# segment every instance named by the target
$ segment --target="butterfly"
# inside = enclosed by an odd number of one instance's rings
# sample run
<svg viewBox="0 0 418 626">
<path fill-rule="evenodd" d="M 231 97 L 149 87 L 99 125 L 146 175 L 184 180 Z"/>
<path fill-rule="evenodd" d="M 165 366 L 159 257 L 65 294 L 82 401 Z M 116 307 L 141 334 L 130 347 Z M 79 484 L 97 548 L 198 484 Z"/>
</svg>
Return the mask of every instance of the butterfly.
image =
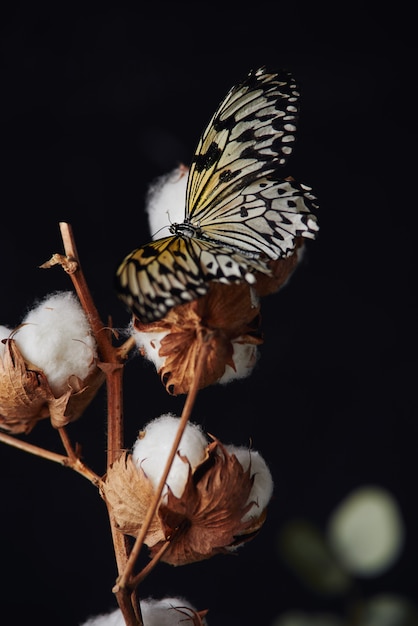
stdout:
<svg viewBox="0 0 418 626">
<path fill-rule="evenodd" d="M 293 149 L 299 113 L 299 89 L 291 73 L 287 71 L 271 72 L 262 67 L 249 72 L 245 79 L 231 88 L 220 104 L 200 138 L 188 174 L 184 222 L 169 225 L 170 236 L 154 240 L 134 250 L 123 259 L 116 272 L 115 280 L 117 295 L 141 322 L 150 323 L 163 317 L 172 307 L 189 302 L 206 294 L 212 280 L 226 283 L 243 282 L 255 284 L 257 272 L 271 274 L 269 261 L 290 256 L 294 252 L 296 237 L 314 239 L 319 228 L 313 211 L 319 207 L 310 187 L 281 176 L 280 169 L 286 164 Z"/>
</svg>

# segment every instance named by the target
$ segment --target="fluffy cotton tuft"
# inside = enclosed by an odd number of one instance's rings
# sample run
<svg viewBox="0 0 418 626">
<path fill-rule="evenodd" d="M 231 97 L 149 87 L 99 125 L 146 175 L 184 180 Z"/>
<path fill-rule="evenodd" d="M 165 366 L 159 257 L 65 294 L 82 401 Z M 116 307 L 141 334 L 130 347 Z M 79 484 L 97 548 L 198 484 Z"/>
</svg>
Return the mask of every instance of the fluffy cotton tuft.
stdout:
<svg viewBox="0 0 418 626">
<path fill-rule="evenodd" d="M 169 332 L 168 330 L 163 332 L 159 331 L 150 331 L 144 332 L 136 330 L 132 322 L 129 327 L 129 332 L 133 337 L 137 346 L 145 358 L 146 358 L 154 364 L 157 371 L 164 365 L 166 358 L 159 356 L 159 351 L 161 347 L 161 342 L 163 339 Z"/>
<path fill-rule="evenodd" d="M 74 375 L 84 380 L 94 368 L 97 349 L 87 318 L 76 296 L 71 292 L 60 292 L 48 296 L 27 314 L 14 336 L 17 345 L 23 357 L 29 362 L 41 369 L 47 378 L 51 390 L 57 397 L 67 391 L 69 377 Z"/>
<path fill-rule="evenodd" d="M 258 347 L 252 344 L 240 343 L 236 341 L 232 341 L 233 350 L 233 354 L 232 358 L 235 366 L 235 370 L 228 364 L 226 364 L 224 375 L 219 380 L 219 384 L 226 384 L 235 380 L 245 378 L 251 374 L 258 359 Z"/>
<path fill-rule="evenodd" d="M 191 616 L 196 613 L 196 609 L 187 601 L 181 597 L 169 597 L 161 600 L 147 599 L 141 606 L 144 622 L 144 626 L 183 626 L 188 623 L 192 624 Z M 207 625 L 206 620 L 203 620 L 202 624 Z"/>
<path fill-rule="evenodd" d="M 251 374 L 258 359 L 258 349 L 256 345 L 245 343 L 240 343 L 237 341 L 232 341 L 233 353 L 232 357 L 235 367 L 235 369 L 228 364 L 225 365 L 225 371 L 221 378 L 217 381 L 221 384 L 227 384 L 238 379 L 246 378 Z M 163 367 L 166 361 L 167 356 L 161 357 L 159 354 L 162 340 L 168 335 L 170 331 L 138 331 L 132 322 L 128 328 L 128 332 L 132 335 L 138 348 L 143 356 L 154 364 L 157 372 Z"/>
<path fill-rule="evenodd" d="M 133 446 L 132 456 L 137 468 L 141 467 L 153 486 L 157 488 L 162 475 L 179 426 L 179 418 L 170 414 L 165 414 L 153 420 L 147 424 Z M 168 476 L 166 483 L 176 497 L 180 497 L 183 493 L 189 472 L 189 463 L 192 471 L 205 459 L 208 440 L 199 425 L 188 422 L 178 448 L 178 454 L 175 458 Z M 188 458 L 188 463 L 182 460 L 179 455 Z"/>
<path fill-rule="evenodd" d="M 146 599 L 141 602 L 141 610 L 144 623 L 144 626 L 184 626 L 185 623 L 192 623 L 191 619 L 187 620 L 197 611 L 188 601 L 181 597 L 168 597 L 161 600 L 150 599 Z M 121 611 L 118 609 L 107 614 L 90 618 L 80 626 L 125 626 L 125 622 L 122 615 Z M 203 618 L 202 625 L 207 626 L 207 621 Z"/>
<path fill-rule="evenodd" d="M 254 479 L 253 485 L 249 496 L 248 501 L 254 503 L 242 519 L 246 521 L 252 518 L 258 518 L 263 510 L 266 508 L 272 496 L 274 485 L 271 473 L 265 461 L 262 457 L 259 452 L 251 450 L 245 447 L 240 447 L 229 445 L 225 447 L 230 454 L 234 454 L 242 466 L 245 471 L 251 466 L 250 472 Z"/>
<path fill-rule="evenodd" d="M 147 211 L 150 230 L 154 239 L 169 235 L 168 229 L 171 223 L 183 223 L 185 216 L 186 190 L 187 182 L 187 170 L 184 166 L 180 166 L 169 173 L 159 177 L 150 186 L 147 194 L 146 203 L 146 213 Z M 167 232 L 160 232 L 163 228 Z"/>
</svg>

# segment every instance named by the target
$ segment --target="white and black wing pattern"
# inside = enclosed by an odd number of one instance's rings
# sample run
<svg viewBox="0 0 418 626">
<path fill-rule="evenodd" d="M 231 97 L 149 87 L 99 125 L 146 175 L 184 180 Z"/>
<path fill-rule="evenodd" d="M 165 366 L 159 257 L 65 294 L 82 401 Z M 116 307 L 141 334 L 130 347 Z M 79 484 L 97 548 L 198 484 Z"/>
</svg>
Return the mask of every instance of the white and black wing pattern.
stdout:
<svg viewBox="0 0 418 626">
<path fill-rule="evenodd" d="M 286 258 L 294 252 L 296 238 L 301 237 L 314 239 L 318 230 L 316 218 L 311 212 L 317 201 L 309 187 L 292 180 L 277 178 L 275 174 L 270 174 L 252 181 L 244 188 L 235 189 L 216 209 L 218 217 L 207 223 L 203 220 L 200 224 L 201 237 L 228 246 L 232 249 L 253 257 L 261 255 L 270 259 Z"/>
<path fill-rule="evenodd" d="M 313 211 L 317 208 L 316 199 L 308 186 L 280 177 L 280 170 L 286 163 L 292 151 L 296 133 L 299 110 L 299 92 L 296 82 L 289 72 L 270 73 L 262 68 L 249 73 L 246 79 L 231 89 L 218 108 L 200 139 L 189 174 L 186 203 L 186 221 L 198 228 L 200 238 L 222 244 L 252 256 L 262 254 L 272 259 L 287 256 L 294 249 L 296 236 L 315 238 L 318 227 Z"/>
<path fill-rule="evenodd" d="M 163 317 L 172 307 L 189 302 L 204 295 L 213 281 L 226 283 L 243 282 L 254 284 L 257 272 L 271 275 L 270 260 L 289 256 L 294 251 L 298 237 L 314 238 L 318 229 L 315 214 L 316 200 L 310 188 L 280 174 L 292 151 L 298 116 L 298 87 L 289 72 L 271 73 L 262 68 L 250 73 L 245 80 L 231 89 L 218 108 L 200 139 L 188 176 L 184 223 L 169 225 L 172 236 L 152 241 L 128 254 L 118 268 L 115 279 L 118 295 L 141 320 L 148 323 Z"/>
<path fill-rule="evenodd" d="M 118 268 L 115 279 L 119 296 L 142 322 L 152 322 L 166 315 L 172 307 L 189 302 L 206 294 L 212 280 L 228 284 L 245 281 L 253 285 L 256 280 L 254 272 L 259 271 L 269 273 L 268 267 L 262 260 L 246 258 L 228 248 L 192 237 L 177 237 L 173 236 L 152 241 L 128 254 Z"/>
</svg>

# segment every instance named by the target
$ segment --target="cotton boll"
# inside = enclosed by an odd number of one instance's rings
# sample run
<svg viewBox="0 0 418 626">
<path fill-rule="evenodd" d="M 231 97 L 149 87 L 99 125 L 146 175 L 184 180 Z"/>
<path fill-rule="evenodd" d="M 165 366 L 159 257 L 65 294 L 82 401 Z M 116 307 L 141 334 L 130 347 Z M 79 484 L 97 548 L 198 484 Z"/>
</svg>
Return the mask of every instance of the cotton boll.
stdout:
<svg viewBox="0 0 418 626">
<path fill-rule="evenodd" d="M 183 626 L 188 623 L 194 623 L 192 618 L 197 612 L 195 608 L 187 601 L 181 597 L 169 597 L 161 600 L 147 599 L 141 604 L 144 626 Z M 207 626 L 207 622 L 204 618 L 201 623 Z"/>
<path fill-rule="evenodd" d="M 187 180 L 187 169 L 182 165 L 170 172 L 156 179 L 150 186 L 147 194 L 146 205 L 150 230 L 154 239 L 169 235 L 168 229 L 171 223 L 183 223 L 185 215 L 186 192 Z M 160 231 L 165 228 L 165 232 Z"/>
<path fill-rule="evenodd" d="M 256 345 L 245 343 L 241 343 L 233 340 L 231 343 L 233 350 L 232 358 L 236 369 L 225 363 L 225 371 L 221 378 L 217 381 L 221 384 L 227 384 L 238 379 L 246 378 L 250 375 L 258 359 L 258 350 Z M 130 331 L 141 354 L 155 365 L 157 372 L 165 365 L 167 356 L 160 357 L 159 353 L 162 341 L 166 336 L 170 334 L 170 330 L 162 331 L 138 331 L 132 323 L 130 324 Z"/>
<path fill-rule="evenodd" d="M 259 452 L 251 450 L 245 447 L 238 447 L 230 445 L 225 447 L 230 454 L 234 454 L 242 466 L 245 471 L 250 467 L 251 476 L 254 476 L 253 486 L 249 497 L 248 502 L 254 502 L 254 504 L 241 520 L 246 521 L 254 517 L 259 517 L 270 501 L 273 491 L 274 485 L 271 473 L 266 463 Z"/>
<path fill-rule="evenodd" d="M 166 489 L 159 507 L 152 520 L 143 541 L 150 548 L 150 558 L 156 556 L 167 541 L 178 529 L 179 533 L 166 549 L 160 560 L 175 566 L 181 566 L 210 558 L 217 554 L 234 551 L 252 539 L 262 527 L 266 518 L 266 506 L 273 487 L 268 480 L 268 471 L 260 456 L 244 449 L 228 448 L 215 438 L 208 442 L 198 425 L 188 423 L 180 443 L 178 455 L 174 457 L 174 466 L 170 470 L 168 479 L 164 478 Z M 163 473 L 166 468 L 168 455 L 172 452 L 174 439 L 178 432 L 179 419 L 169 414 L 153 420 L 140 434 L 131 452 L 125 452 L 109 467 L 102 488 L 105 499 L 119 530 L 136 538 L 143 525 L 155 497 L 155 491 L 160 485 Z M 253 459 L 256 475 L 248 467 Z M 234 452 L 243 459 L 242 465 Z"/>
<path fill-rule="evenodd" d="M 47 378 L 50 387 L 55 396 L 61 396 L 68 388 L 68 380 L 70 376 L 75 375 L 83 381 L 94 368 L 97 349 L 87 318 L 76 296 L 71 292 L 61 292 L 48 296 L 27 314 L 14 336 L 17 345 L 25 360 L 40 368 Z"/>
<path fill-rule="evenodd" d="M 258 353 L 257 346 L 249 344 L 243 344 L 232 342 L 233 348 L 233 360 L 235 365 L 235 369 L 226 363 L 224 375 L 217 381 L 221 384 L 226 384 L 237 379 L 245 378 L 250 375 L 257 360 Z M 136 330 L 131 324 L 131 333 L 135 340 L 136 344 L 143 356 L 152 362 L 155 366 L 157 372 L 163 367 L 166 361 L 167 356 L 161 357 L 159 354 L 162 340 L 168 335 L 170 331 L 148 331 L 144 332 Z"/>
<path fill-rule="evenodd" d="M 180 597 L 169 597 L 161 600 L 147 599 L 141 601 L 141 609 L 144 626 L 182 626 L 186 623 L 192 623 L 191 617 L 198 612 L 188 601 Z M 80 626 L 126 626 L 120 608 L 107 614 L 91 617 Z M 208 626 L 206 619 L 204 617 L 201 622 L 203 626 Z"/>
<path fill-rule="evenodd" d="M 137 467 L 143 470 L 153 486 L 157 488 L 162 475 L 179 426 L 179 418 L 169 414 L 165 414 L 149 422 L 143 430 L 133 446 L 132 457 Z M 188 422 L 182 437 L 178 451 L 180 455 L 187 458 L 189 463 L 184 461 L 176 455 L 167 479 L 166 483 L 176 497 L 180 497 L 183 493 L 189 472 L 189 464 L 192 470 L 204 460 L 208 443 L 207 439 L 199 426 Z"/>
</svg>

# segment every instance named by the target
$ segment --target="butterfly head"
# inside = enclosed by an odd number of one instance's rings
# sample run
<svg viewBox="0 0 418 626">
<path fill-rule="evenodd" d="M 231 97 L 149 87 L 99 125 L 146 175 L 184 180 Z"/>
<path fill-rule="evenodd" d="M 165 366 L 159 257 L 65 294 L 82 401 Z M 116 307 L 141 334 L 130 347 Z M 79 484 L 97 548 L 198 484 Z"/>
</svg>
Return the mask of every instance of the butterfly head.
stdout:
<svg viewBox="0 0 418 626">
<path fill-rule="evenodd" d="M 170 225 L 169 229 L 171 234 L 179 237 L 183 237 L 192 238 L 192 237 L 199 238 L 201 228 L 197 227 L 187 220 L 182 223 L 174 223 Z"/>
</svg>

